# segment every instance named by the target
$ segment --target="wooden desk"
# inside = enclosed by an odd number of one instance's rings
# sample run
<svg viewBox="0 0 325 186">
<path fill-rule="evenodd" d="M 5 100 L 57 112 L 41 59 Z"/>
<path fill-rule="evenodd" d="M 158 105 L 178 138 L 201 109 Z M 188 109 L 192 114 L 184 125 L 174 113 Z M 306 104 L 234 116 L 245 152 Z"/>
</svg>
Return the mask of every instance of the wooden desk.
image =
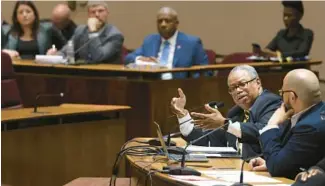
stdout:
<svg viewBox="0 0 325 186">
<path fill-rule="evenodd" d="M 175 130 L 177 122 L 175 118 L 165 119 L 171 115 L 169 104 L 172 98 L 177 95 L 177 88 L 182 88 L 187 96 L 187 108 L 192 108 L 200 106 L 210 101 L 223 101 L 226 107 L 221 111 L 226 112 L 234 103 L 227 91 L 227 72 L 215 77 L 209 77 L 168 80 L 151 79 L 152 75 L 156 77 L 167 70 L 157 70 L 143 69 L 139 70 L 127 69 L 122 65 L 112 65 L 108 64 L 88 65 L 73 66 L 61 65 L 51 65 L 37 64 L 32 61 L 15 61 L 14 66 L 17 76 L 18 83 L 24 106 L 33 106 L 35 97 L 39 93 L 54 93 L 65 92 L 63 100 L 56 98 L 39 100 L 41 105 L 58 105 L 61 101 L 63 102 L 93 104 L 130 105 L 133 110 L 126 115 L 127 121 L 127 138 L 130 139 L 141 136 L 155 136 L 156 132 L 153 126 L 153 121 L 157 121 L 161 126 L 163 133 Z M 271 72 L 267 71 L 259 74 L 262 80 L 263 87 L 277 93 L 282 85 L 282 80 L 286 73 L 282 71 Z M 171 72 L 184 72 L 188 71 L 192 72 L 212 70 L 218 70 L 218 72 L 227 71 L 239 64 L 214 64 L 216 65 L 196 66 L 189 68 L 179 68 L 166 71 Z M 256 63 L 248 63 L 257 68 L 266 68 L 285 65 L 293 67 L 300 64 L 315 65 L 322 63 L 319 61 L 308 62 L 286 63 L 282 64 L 270 62 Z"/>
<path fill-rule="evenodd" d="M 131 156 L 127 155 L 127 161 L 130 162 L 132 170 L 132 178 L 133 186 L 139 179 L 140 185 L 144 185 L 144 181 L 148 172 L 152 168 L 162 170 L 162 167 L 168 165 L 164 162 L 155 163 L 152 156 Z M 194 168 L 200 170 L 206 170 L 209 168 L 195 168 L 194 165 L 203 165 L 208 166 L 206 165 L 212 166 L 217 169 L 218 168 L 233 168 L 236 170 L 240 170 L 242 162 L 243 161 L 239 159 L 223 158 L 210 158 L 208 163 L 186 163 L 186 166 L 194 166 L 190 168 Z M 158 173 L 154 173 L 152 177 L 153 185 L 157 186 L 162 185 L 188 185 L 188 184 L 177 181 L 171 177 L 167 174 Z M 293 181 L 285 178 L 274 178 L 280 181 L 284 184 L 289 184 L 293 183 Z M 179 138 L 174 139 L 178 146 L 185 146 L 185 141 Z M 269 172 L 256 172 L 256 174 L 262 175 L 270 177 Z M 135 142 L 127 146 L 141 145 Z M 144 138 L 139 138 L 136 140 L 149 140 Z M 244 169 L 248 171 L 247 163 Z M 235 183 L 238 180 L 234 180 Z M 239 182 L 239 176 L 238 179 Z M 149 183 L 150 186 L 150 180 Z"/>
<path fill-rule="evenodd" d="M 2 123 L 7 125 L 8 130 L 1 132 L 2 163 L 1 182 L 16 186 L 54 186 L 61 185 L 79 177 L 86 176 L 96 176 L 109 177 L 117 153 L 126 140 L 126 129 L 124 116 L 124 112 L 131 108 L 126 106 L 95 105 L 73 104 L 62 104 L 61 106 L 41 107 L 38 110 L 44 114 L 32 113 L 32 108 L 27 108 L 11 110 L 3 110 L 1 114 L 2 118 Z M 122 165 L 122 174 L 125 171 Z"/>
</svg>

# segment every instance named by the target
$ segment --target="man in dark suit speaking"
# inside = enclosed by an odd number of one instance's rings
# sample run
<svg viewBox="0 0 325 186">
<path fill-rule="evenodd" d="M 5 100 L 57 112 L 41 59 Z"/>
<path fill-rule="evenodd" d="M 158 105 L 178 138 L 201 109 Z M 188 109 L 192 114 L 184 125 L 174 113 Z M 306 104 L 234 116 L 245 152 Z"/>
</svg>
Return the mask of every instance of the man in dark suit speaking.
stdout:
<svg viewBox="0 0 325 186">
<path fill-rule="evenodd" d="M 228 77 L 228 91 L 237 105 L 229 112 L 230 119 L 225 118 L 218 110 L 205 105 L 206 110 L 210 112 L 209 114 L 193 113 L 190 114 L 197 119 L 193 121 L 188 111 L 184 109 L 186 102 L 186 97 L 180 88 L 179 91 L 179 97 L 172 98 L 171 106 L 173 111 L 178 117 L 180 125 L 180 130 L 186 141 L 191 141 L 205 134 L 208 131 L 204 131 L 201 129 L 213 129 L 223 125 L 228 122 L 230 123 L 224 130 L 220 130 L 197 142 L 196 145 L 206 146 L 210 145 L 215 146 L 233 146 L 239 150 L 242 149 L 242 156 L 245 158 L 258 155 L 261 151 L 258 139 L 259 135 L 259 130 L 263 128 L 275 111 L 281 104 L 281 98 L 278 96 L 262 88 L 262 84 L 256 71 L 252 66 L 246 65 L 241 65 L 233 68 Z M 197 127 L 193 127 L 195 123 Z"/>
<path fill-rule="evenodd" d="M 286 177 L 294 179 L 301 169 L 307 169 L 315 164 L 325 156 L 325 104 L 321 100 L 321 95 L 319 81 L 315 74 L 311 71 L 304 69 L 298 69 L 289 72 L 284 79 L 282 88 L 279 93 L 282 95 L 284 104 L 278 109 L 270 119 L 266 127 L 260 131 L 260 140 L 262 147 L 264 160 L 261 158 L 252 159 L 250 163 L 254 170 L 268 170 L 272 176 Z"/>
<path fill-rule="evenodd" d="M 204 65 L 208 64 L 208 59 L 206 54 L 203 48 L 200 38 L 194 36 L 188 35 L 177 30 L 179 22 L 177 12 L 173 9 L 169 7 L 163 7 L 158 11 L 157 20 L 157 26 L 159 34 L 153 34 L 146 37 L 141 47 L 137 49 L 133 52 L 127 55 L 125 59 L 126 63 L 139 62 L 150 62 L 157 63 L 168 68 L 181 67 L 189 67 L 193 65 Z M 188 76 L 188 73 L 182 72 L 180 73 L 166 73 L 162 74 L 162 79 L 185 78 Z M 197 73 L 193 76 L 198 78 L 199 74 Z"/>
</svg>

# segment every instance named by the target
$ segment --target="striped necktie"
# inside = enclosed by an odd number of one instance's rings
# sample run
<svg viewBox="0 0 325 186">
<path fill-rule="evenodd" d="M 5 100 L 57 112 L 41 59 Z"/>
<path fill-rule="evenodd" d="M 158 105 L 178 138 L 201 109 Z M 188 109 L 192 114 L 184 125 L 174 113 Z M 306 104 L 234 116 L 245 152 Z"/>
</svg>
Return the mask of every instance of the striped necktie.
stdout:
<svg viewBox="0 0 325 186">
<path fill-rule="evenodd" d="M 168 63 L 168 59 L 170 51 L 170 42 L 166 40 L 165 42 L 164 40 L 163 47 L 163 48 L 160 60 L 160 64 L 163 65 L 167 65 Z"/>
</svg>

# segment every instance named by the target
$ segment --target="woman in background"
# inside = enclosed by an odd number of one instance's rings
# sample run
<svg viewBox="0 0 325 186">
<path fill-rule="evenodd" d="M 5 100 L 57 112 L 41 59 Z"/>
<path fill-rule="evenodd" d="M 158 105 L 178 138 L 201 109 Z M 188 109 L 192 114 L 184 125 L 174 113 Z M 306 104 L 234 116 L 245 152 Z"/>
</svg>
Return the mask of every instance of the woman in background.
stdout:
<svg viewBox="0 0 325 186">
<path fill-rule="evenodd" d="M 2 51 L 8 53 L 12 57 L 19 57 L 23 59 L 34 59 L 36 54 L 46 54 L 46 52 L 51 46 L 51 33 L 49 29 L 44 27 L 40 25 L 39 20 L 39 15 L 37 10 L 33 2 L 29 1 L 20 1 L 16 2 L 12 16 L 12 24 L 11 28 L 7 31 L 2 30 L 2 31 L 6 38 L 6 42 Z"/>
</svg>

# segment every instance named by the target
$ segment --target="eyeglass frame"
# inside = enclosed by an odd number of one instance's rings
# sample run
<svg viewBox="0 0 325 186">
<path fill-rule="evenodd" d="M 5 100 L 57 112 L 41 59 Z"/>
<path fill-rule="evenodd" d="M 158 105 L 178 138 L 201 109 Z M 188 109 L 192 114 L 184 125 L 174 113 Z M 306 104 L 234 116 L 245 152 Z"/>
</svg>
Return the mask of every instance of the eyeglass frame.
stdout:
<svg viewBox="0 0 325 186">
<path fill-rule="evenodd" d="M 238 83 L 237 85 L 233 86 L 233 90 L 231 91 L 230 92 L 230 87 L 228 87 L 228 92 L 229 94 L 233 94 L 234 92 L 237 88 L 242 88 L 240 89 L 247 87 L 248 84 L 253 81 L 257 79 L 258 79 L 258 77 L 254 77 L 253 79 L 243 82 Z"/>
<path fill-rule="evenodd" d="M 299 97 L 298 96 L 295 91 L 291 90 L 285 90 L 282 89 L 278 90 L 280 96 L 283 98 L 284 93 L 288 92 L 292 92 L 293 93 L 295 97 Z"/>
</svg>

